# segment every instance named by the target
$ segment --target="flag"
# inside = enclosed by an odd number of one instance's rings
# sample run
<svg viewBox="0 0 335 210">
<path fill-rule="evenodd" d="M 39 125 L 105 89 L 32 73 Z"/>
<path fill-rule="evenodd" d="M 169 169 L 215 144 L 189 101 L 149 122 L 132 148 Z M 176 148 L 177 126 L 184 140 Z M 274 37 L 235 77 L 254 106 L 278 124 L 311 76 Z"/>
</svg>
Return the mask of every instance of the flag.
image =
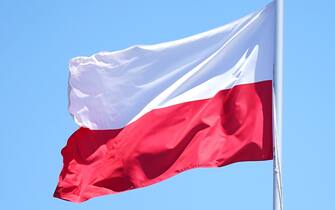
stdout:
<svg viewBox="0 0 335 210">
<path fill-rule="evenodd" d="M 123 50 L 111 52 L 101 52 L 88 57 L 77 57 L 70 60 L 69 93 L 69 111 L 80 128 L 72 134 L 62 152 L 64 164 L 54 196 L 74 202 L 81 202 L 97 196 L 116 193 L 146 186 L 156 183 L 189 169 L 201 167 L 220 167 L 236 162 L 269 160 L 273 158 L 272 138 L 272 86 L 274 62 L 275 6 L 272 2 L 261 10 L 221 27 L 202 33 L 178 40 L 152 45 L 136 45 Z"/>
</svg>

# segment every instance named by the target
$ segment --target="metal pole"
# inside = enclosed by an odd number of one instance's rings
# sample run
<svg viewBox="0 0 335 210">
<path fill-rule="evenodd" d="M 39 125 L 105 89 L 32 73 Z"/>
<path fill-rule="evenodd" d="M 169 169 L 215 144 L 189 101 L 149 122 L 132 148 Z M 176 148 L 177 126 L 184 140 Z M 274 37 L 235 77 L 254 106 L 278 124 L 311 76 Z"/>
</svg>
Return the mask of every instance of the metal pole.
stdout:
<svg viewBox="0 0 335 210">
<path fill-rule="evenodd" d="M 282 180 L 282 175 L 281 171 L 282 167 L 281 163 L 282 159 L 281 147 L 282 141 L 282 126 L 283 94 L 282 90 L 283 82 L 283 56 L 284 16 L 284 0 L 276 0 L 276 41 L 275 46 L 276 51 L 275 56 L 274 82 L 274 94 L 273 113 L 274 121 L 273 119 L 274 145 L 274 150 L 273 173 L 273 210 L 283 210 L 283 203 Z"/>
</svg>

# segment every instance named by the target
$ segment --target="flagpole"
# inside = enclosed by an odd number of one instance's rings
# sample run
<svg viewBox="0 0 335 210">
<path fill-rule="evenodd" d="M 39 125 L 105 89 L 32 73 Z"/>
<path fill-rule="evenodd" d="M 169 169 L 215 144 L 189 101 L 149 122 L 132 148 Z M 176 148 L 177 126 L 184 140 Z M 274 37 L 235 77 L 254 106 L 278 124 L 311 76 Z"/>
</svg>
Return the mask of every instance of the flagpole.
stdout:
<svg viewBox="0 0 335 210">
<path fill-rule="evenodd" d="M 283 210 L 283 203 L 282 180 L 282 175 L 281 171 L 282 167 L 281 163 L 282 159 L 282 153 L 281 149 L 282 139 L 282 127 L 283 93 L 282 89 L 283 83 L 283 56 L 284 16 L 284 0 L 276 0 L 276 39 L 275 44 L 276 48 L 275 59 L 274 82 L 274 101 L 273 105 L 274 121 L 273 120 L 274 128 L 274 150 L 273 173 L 273 210 Z"/>
</svg>

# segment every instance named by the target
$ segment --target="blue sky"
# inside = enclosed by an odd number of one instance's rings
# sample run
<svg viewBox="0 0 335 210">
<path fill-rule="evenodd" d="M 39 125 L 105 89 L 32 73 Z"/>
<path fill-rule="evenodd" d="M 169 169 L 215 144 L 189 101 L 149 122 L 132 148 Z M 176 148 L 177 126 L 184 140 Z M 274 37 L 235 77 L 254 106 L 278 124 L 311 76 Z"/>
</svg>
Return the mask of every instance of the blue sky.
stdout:
<svg viewBox="0 0 335 210">
<path fill-rule="evenodd" d="M 75 1 L 0 0 L 0 88 L 1 92 L 0 151 L 1 166 L 0 171 L 0 209 L 66 210 L 103 209 L 216 209 L 243 210 L 248 209 L 267 210 L 272 208 L 272 161 L 240 163 L 217 169 L 199 169 L 188 171 L 163 182 L 149 187 L 115 195 L 100 197 L 78 205 L 57 199 L 52 197 L 62 165 L 61 149 L 66 143 L 68 136 L 78 128 L 67 112 L 67 94 L 68 62 L 70 58 L 81 55 L 90 55 L 99 51 L 110 51 L 124 48 L 134 44 L 147 44 L 173 40 L 217 27 L 247 14 L 264 6 L 269 0 L 226 0 L 188 1 L 176 0 L 162 1 L 148 0 L 135 1 L 126 0 L 120 1 Z M 334 15 L 335 2 L 330 0 L 308 1 L 286 1 L 284 107 L 283 172 L 284 184 L 284 204 L 287 209 L 297 210 L 334 209 L 335 168 L 334 159 L 335 138 L 332 132 L 335 128 L 335 89 L 333 85 L 335 76 L 335 41 Z"/>
</svg>

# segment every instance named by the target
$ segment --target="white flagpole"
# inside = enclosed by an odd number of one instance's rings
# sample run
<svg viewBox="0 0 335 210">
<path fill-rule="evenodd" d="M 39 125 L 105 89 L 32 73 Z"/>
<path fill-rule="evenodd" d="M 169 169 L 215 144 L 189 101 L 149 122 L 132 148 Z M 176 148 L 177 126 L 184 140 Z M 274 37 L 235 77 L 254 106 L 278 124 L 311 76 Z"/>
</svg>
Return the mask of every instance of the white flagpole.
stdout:
<svg viewBox="0 0 335 210">
<path fill-rule="evenodd" d="M 282 159 L 281 149 L 282 139 L 282 114 L 283 94 L 282 90 L 283 82 L 283 52 L 284 12 L 284 0 L 276 0 L 276 47 L 274 81 L 274 90 L 273 117 L 274 146 L 273 176 L 273 210 L 283 210 L 283 203 L 282 180 L 282 175 L 281 171 L 282 167 L 281 163 Z"/>
</svg>

